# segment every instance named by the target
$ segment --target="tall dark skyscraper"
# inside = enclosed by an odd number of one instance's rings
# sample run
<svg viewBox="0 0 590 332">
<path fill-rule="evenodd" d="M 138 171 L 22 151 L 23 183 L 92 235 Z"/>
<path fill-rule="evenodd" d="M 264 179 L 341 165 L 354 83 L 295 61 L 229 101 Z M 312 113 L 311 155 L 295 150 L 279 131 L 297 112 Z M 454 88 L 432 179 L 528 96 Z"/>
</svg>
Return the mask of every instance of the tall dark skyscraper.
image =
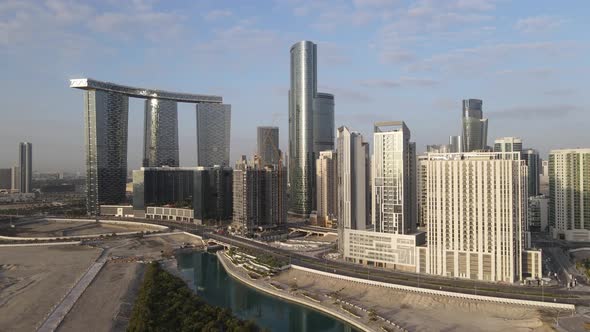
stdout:
<svg viewBox="0 0 590 332">
<path fill-rule="evenodd" d="M 528 148 L 523 150 L 521 154 L 523 159 L 526 161 L 528 168 L 528 192 L 529 196 L 536 196 L 540 195 L 540 177 L 541 161 L 537 150 Z"/>
<path fill-rule="evenodd" d="M 463 131 L 462 135 L 463 145 L 463 152 L 468 152 L 486 149 L 487 143 L 488 120 L 483 118 L 482 104 L 483 104 L 482 100 L 476 99 L 463 100 L 462 115 L 462 127 Z"/>
<path fill-rule="evenodd" d="M 143 167 L 153 167 L 168 166 L 175 167 L 179 166 L 178 126 L 177 102 L 170 100 L 161 100 L 154 98 L 145 100 L 144 150 L 143 161 Z"/>
<path fill-rule="evenodd" d="M 230 144 L 231 116 L 231 106 L 224 104 L 196 104 L 197 131 L 197 153 L 198 165 L 203 167 L 224 166 L 229 166 Z"/>
<path fill-rule="evenodd" d="M 269 127 L 261 126 L 257 128 L 257 154 L 261 161 L 261 165 L 278 165 L 280 157 L 279 142 L 279 127 Z"/>
<path fill-rule="evenodd" d="M 317 92 L 317 45 L 309 41 L 300 41 L 292 46 L 290 50 L 290 79 L 289 102 L 289 180 L 291 193 L 290 209 L 292 213 L 304 216 L 308 216 L 315 207 L 315 161 L 319 156 L 319 151 L 334 149 L 334 95 Z"/>
<path fill-rule="evenodd" d="M 28 142 L 21 142 L 19 145 L 19 157 L 20 179 L 20 191 L 24 193 L 28 193 L 32 192 L 32 144 Z"/>
</svg>

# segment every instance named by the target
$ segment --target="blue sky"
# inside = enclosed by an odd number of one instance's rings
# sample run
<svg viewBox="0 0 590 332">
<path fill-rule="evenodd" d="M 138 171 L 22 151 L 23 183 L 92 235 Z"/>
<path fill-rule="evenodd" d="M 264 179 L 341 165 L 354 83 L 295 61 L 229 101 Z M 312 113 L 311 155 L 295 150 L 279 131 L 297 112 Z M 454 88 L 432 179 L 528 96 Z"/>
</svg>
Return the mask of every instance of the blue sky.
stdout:
<svg viewBox="0 0 590 332">
<path fill-rule="evenodd" d="M 551 148 L 590 147 L 590 93 L 590 30 L 588 1 L 433 0 L 429 1 L 378 0 L 172 1 L 130 1 L 2 0 L 0 4 L 0 167 L 10 167 L 16 159 L 18 141 L 31 141 L 34 145 L 34 169 L 41 171 L 84 169 L 82 92 L 68 88 L 68 78 L 88 77 L 125 84 L 179 91 L 220 95 L 232 106 L 232 160 L 255 151 L 256 125 L 276 125 L 280 127 L 282 149 L 286 150 L 287 128 L 287 94 L 289 78 L 289 47 L 304 38 L 318 43 L 318 84 L 321 91 L 336 94 L 336 126 L 345 125 L 361 132 L 371 144 L 372 122 L 386 120 L 405 120 L 421 152 L 427 144 L 445 143 L 450 135 L 459 134 L 461 98 L 483 98 L 485 116 L 489 118 L 489 140 L 503 136 L 520 136 L 527 147 L 538 148 L 544 156 Z M 195 111 L 191 105 L 181 104 L 179 108 L 181 165 L 192 165 L 196 162 Z M 138 168 L 141 159 L 143 114 L 141 101 L 133 99 L 130 103 L 129 132 L 129 168 Z"/>
</svg>

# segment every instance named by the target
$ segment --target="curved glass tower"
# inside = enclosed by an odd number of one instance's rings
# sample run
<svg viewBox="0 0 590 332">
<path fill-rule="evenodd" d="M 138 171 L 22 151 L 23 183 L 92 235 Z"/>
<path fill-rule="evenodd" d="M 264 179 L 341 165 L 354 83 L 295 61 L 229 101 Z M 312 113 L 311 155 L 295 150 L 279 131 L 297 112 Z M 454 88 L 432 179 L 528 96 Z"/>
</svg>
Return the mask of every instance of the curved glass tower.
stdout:
<svg viewBox="0 0 590 332">
<path fill-rule="evenodd" d="M 157 167 L 164 166 L 179 167 L 178 128 L 177 102 L 169 100 L 160 100 L 156 98 L 152 98 L 145 101 L 144 149 L 143 162 L 143 167 Z"/>
<path fill-rule="evenodd" d="M 462 115 L 463 135 L 463 152 L 469 152 L 486 149 L 487 145 L 487 139 L 488 119 L 483 119 L 482 100 L 476 99 L 463 100 Z"/>
<path fill-rule="evenodd" d="M 291 189 L 290 211 L 295 214 L 307 216 L 312 210 L 314 191 L 313 185 L 314 171 L 314 143 L 313 134 L 314 102 L 317 92 L 317 46 L 311 41 L 302 41 L 293 45 L 290 50 L 291 60 L 290 68 L 291 72 L 290 79 L 289 102 L 289 144 L 290 168 L 289 173 Z"/>
</svg>

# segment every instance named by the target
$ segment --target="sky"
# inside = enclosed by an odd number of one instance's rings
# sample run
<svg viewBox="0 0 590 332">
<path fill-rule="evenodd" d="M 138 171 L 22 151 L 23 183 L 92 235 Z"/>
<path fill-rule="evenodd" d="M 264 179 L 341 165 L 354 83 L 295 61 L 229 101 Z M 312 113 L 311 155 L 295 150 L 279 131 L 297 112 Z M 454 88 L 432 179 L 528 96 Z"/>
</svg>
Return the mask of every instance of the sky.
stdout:
<svg viewBox="0 0 590 332">
<path fill-rule="evenodd" d="M 460 135 L 462 98 L 483 99 L 484 116 L 489 119 L 489 145 L 496 137 L 521 136 L 525 147 L 537 148 L 543 157 L 553 148 L 590 147 L 590 32 L 590 1 L 511 0 L 436 0 L 414 1 L 392 0 L 299 0 L 231 1 L 215 0 L 175 1 L 137 0 L 133 1 L 1 0 L 0 8 L 0 168 L 10 167 L 16 163 L 18 141 L 33 142 L 34 171 L 84 171 L 83 91 L 69 88 L 69 79 L 87 77 L 127 85 L 183 92 L 219 95 L 232 106 L 231 163 L 243 154 L 252 155 L 256 147 L 256 126 L 273 125 L 280 127 L 280 147 L 286 152 L 288 132 L 289 48 L 299 40 L 311 40 L 318 45 L 318 90 L 335 94 L 336 126 L 345 125 L 360 132 L 371 145 L 373 122 L 388 120 L 405 120 L 420 151 L 428 144 L 445 144 L 449 135 Z M 181 166 L 194 166 L 196 162 L 196 125 L 194 104 L 179 104 L 179 133 Z M 128 168 L 133 169 L 140 167 L 143 132 L 143 102 L 131 98 L 129 113 Z"/>
</svg>

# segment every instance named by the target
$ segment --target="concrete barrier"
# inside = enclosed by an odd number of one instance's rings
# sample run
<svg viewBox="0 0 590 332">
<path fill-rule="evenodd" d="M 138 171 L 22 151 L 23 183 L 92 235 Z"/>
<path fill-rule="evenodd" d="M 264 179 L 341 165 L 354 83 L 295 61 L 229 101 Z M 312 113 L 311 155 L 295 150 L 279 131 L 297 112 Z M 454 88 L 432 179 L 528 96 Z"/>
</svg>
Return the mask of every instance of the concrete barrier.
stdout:
<svg viewBox="0 0 590 332">
<path fill-rule="evenodd" d="M 363 279 L 340 275 L 336 274 L 312 269 L 295 265 L 290 266 L 295 269 L 324 276 L 358 283 L 395 289 L 403 291 L 421 293 L 425 294 L 457 298 L 479 301 L 499 303 L 502 304 L 510 304 L 532 306 L 571 310 L 575 310 L 575 306 L 571 304 L 567 304 L 551 302 L 545 302 L 526 300 L 513 299 L 460 293 L 414 287 L 382 282 Z"/>
<path fill-rule="evenodd" d="M 0 244 L 0 248 L 3 247 L 19 247 L 40 246 L 46 246 L 67 245 L 76 245 L 81 244 L 81 241 L 71 241 L 69 242 L 54 242 L 34 243 L 29 243 L 9 244 Z"/>
</svg>

